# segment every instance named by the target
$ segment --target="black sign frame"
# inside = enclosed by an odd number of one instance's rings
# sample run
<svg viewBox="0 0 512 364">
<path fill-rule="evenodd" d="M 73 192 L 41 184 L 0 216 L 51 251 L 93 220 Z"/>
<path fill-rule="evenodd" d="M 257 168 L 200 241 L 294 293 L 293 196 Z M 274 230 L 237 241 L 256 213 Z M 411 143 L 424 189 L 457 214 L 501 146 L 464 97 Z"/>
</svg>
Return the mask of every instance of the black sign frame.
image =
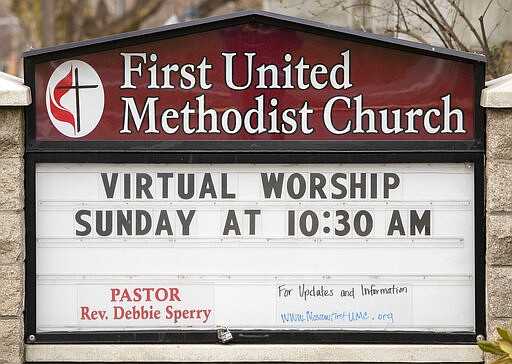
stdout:
<svg viewBox="0 0 512 364">
<path fill-rule="evenodd" d="M 57 142 L 37 141 L 35 137 L 35 105 L 28 106 L 25 114 L 26 126 L 25 183 L 26 251 L 25 342 L 29 344 L 98 343 L 110 344 L 178 343 L 218 343 L 217 330 L 186 330 L 79 332 L 38 332 L 36 328 L 36 242 L 35 171 L 37 163 L 208 163 L 404 163 L 473 163 L 475 167 L 474 181 L 475 195 L 475 262 L 475 332 L 467 332 L 324 330 L 231 330 L 234 343 L 304 344 L 375 343 L 406 344 L 474 344 L 477 334 L 485 334 L 485 288 L 485 210 L 484 206 L 485 110 L 479 106 L 480 93 L 484 86 L 485 57 L 438 48 L 433 52 L 432 47 L 344 29 L 335 30 L 329 26 L 258 11 L 250 11 L 237 14 L 165 27 L 158 30 L 143 31 L 24 53 L 26 84 L 31 87 L 34 98 L 35 64 L 123 46 L 137 44 L 150 36 L 152 41 L 170 36 L 177 36 L 255 21 L 323 35 L 335 36 L 370 44 L 394 48 L 472 63 L 474 67 L 474 104 L 475 136 L 473 141 L 438 141 L 308 142 L 304 141 L 276 142 L 257 142 L 251 141 L 227 142 L 165 142 L 143 141 L 129 142 L 61 141 Z"/>
<path fill-rule="evenodd" d="M 485 333 L 485 231 L 484 198 L 484 160 L 480 153 L 391 153 L 363 153 L 355 155 L 348 153 L 337 153 L 268 154 L 170 154 L 153 153 L 128 155 L 124 153 L 113 153 L 109 155 L 108 163 L 208 163 L 393 163 L 459 163 L 468 162 L 474 164 L 475 210 L 475 332 L 377 331 L 345 330 L 233 330 L 234 343 L 410 343 L 422 344 L 443 343 L 473 344 L 477 335 Z M 217 330 L 182 330 L 144 331 L 74 332 L 41 333 L 36 331 L 36 294 L 35 199 L 35 167 L 37 163 L 106 163 L 103 153 L 80 154 L 52 153 L 28 154 L 26 160 L 26 219 L 27 223 L 26 280 L 26 302 L 25 326 L 27 343 L 217 343 Z"/>
</svg>

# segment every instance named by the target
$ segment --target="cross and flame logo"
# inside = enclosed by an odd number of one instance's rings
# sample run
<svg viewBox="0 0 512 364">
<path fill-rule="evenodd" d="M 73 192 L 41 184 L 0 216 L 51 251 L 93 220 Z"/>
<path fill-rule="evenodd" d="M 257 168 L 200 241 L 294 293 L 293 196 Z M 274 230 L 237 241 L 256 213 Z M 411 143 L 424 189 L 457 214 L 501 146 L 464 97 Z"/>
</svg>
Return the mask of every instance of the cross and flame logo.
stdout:
<svg viewBox="0 0 512 364">
<path fill-rule="evenodd" d="M 48 114 L 54 126 L 64 135 L 73 138 L 80 138 L 90 133 L 98 124 L 103 114 L 104 102 L 104 89 L 100 78 L 94 69 L 85 62 L 77 60 L 73 60 L 62 63 L 59 67 L 57 67 L 49 79 L 46 91 L 46 105 Z"/>
</svg>

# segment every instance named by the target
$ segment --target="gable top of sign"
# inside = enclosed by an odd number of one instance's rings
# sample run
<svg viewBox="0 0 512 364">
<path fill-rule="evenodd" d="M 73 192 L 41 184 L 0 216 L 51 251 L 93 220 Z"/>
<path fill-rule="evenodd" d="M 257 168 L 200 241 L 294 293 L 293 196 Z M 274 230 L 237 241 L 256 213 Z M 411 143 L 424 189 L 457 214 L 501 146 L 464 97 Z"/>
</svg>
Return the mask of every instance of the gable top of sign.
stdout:
<svg viewBox="0 0 512 364">
<path fill-rule="evenodd" d="M 31 87 L 35 102 L 27 111 L 27 148 L 91 149 L 91 142 L 98 149 L 123 149 L 123 142 L 129 143 L 130 149 L 147 149 L 148 145 L 169 150 L 294 150 L 368 150 L 367 142 L 372 142 L 375 149 L 417 149 L 420 141 L 425 149 L 433 149 L 432 141 L 443 143 L 439 147 L 447 150 L 483 148 L 484 132 L 483 111 L 478 105 L 485 78 L 485 56 L 425 45 L 259 11 L 249 11 L 239 13 L 25 52 L 25 81 Z"/>
<path fill-rule="evenodd" d="M 99 48 L 105 50 L 168 39 L 202 32 L 216 30 L 244 24 L 265 24 L 301 32 L 310 33 L 329 37 L 338 38 L 360 43 L 403 50 L 439 58 L 446 58 L 458 61 L 469 62 L 486 62 L 486 57 L 481 54 L 464 52 L 415 42 L 397 39 L 376 34 L 359 31 L 337 26 L 259 10 L 250 10 L 231 14 L 206 18 L 149 29 L 130 32 L 40 49 L 29 50 L 23 54 L 24 59 L 36 56 L 42 56 L 44 61 L 55 58 L 62 58 L 94 51 Z"/>
</svg>

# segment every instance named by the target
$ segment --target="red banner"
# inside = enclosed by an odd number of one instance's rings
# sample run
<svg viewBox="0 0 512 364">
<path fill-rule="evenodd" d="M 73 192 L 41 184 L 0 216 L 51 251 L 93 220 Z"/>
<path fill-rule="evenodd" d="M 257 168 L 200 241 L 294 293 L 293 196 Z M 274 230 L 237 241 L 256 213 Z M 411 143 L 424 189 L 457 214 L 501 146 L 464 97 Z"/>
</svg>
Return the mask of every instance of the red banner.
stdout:
<svg viewBox="0 0 512 364">
<path fill-rule="evenodd" d="M 142 140 L 202 141 L 263 140 L 325 141 L 348 140 L 379 140 L 388 141 L 411 140 L 472 140 L 474 136 L 474 86 L 473 65 L 469 63 L 281 28 L 264 24 L 247 24 L 151 42 L 36 65 L 36 139 L 42 141 L 86 140 L 91 141 Z"/>
</svg>

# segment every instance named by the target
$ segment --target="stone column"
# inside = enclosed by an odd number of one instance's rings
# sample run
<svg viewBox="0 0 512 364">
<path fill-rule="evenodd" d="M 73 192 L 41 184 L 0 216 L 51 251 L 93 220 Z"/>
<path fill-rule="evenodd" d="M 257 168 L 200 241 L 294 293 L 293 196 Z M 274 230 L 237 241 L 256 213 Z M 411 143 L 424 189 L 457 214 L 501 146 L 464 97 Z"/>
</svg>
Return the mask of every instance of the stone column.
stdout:
<svg viewBox="0 0 512 364">
<path fill-rule="evenodd" d="M 23 341 L 24 277 L 25 228 L 24 217 L 24 166 L 23 162 L 24 146 L 24 107 L 30 104 L 30 89 L 23 85 L 23 80 L 0 72 L 0 363 L 22 363 L 24 354 Z"/>
<path fill-rule="evenodd" d="M 486 255 L 487 269 L 487 335 L 490 340 L 497 337 L 496 326 L 510 326 L 512 317 L 512 74 L 486 83 L 487 88 L 483 91 L 481 104 L 486 108 L 487 120 L 486 201 L 486 219 L 487 251 Z"/>
</svg>

